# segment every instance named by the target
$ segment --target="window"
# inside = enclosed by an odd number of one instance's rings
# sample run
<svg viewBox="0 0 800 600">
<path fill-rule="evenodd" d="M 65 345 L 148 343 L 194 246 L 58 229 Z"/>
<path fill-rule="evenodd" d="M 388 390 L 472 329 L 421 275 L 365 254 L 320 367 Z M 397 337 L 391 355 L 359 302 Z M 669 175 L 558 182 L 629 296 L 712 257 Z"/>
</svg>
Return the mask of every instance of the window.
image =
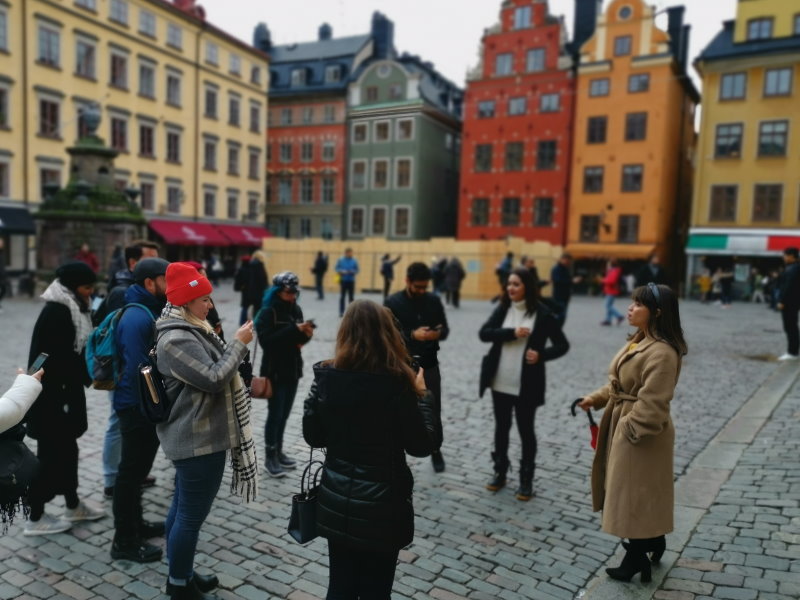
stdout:
<svg viewBox="0 0 800 600">
<path fill-rule="evenodd" d="M 321 186 L 321 202 L 324 204 L 333 204 L 335 200 L 335 186 L 336 180 L 330 177 L 326 177 L 322 179 Z"/>
<path fill-rule="evenodd" d="M 489 222 L 489 198 L 473 198 L 471 208 L 471 217 L 470 226 L 486 226 Z"/>
<path fill-rule="evenodd" d="M 777 222 L 781 221 L 782 197 L 783 186 L 779 184 L 756 184 L 754 192 L 753 217 L 752 221 L 772 221 Z"/>
<path fill-rule="evenodd" d="M 215 66 L 219 65 L 218 64 L 218 46 L 210 41 L 206 43 L 205 49 L 206 49 L 205 57 L 205 61 Z"/>
<path fill-rule="evenodd" d="M 167 210 L 169 213 L 176 214 L 180 213 L 180 209 L 182 193 L 179 187 L 169 186 L 167 189 Z"/>
<path fill-rule="evenodd" d="M 510 53 L 504 53 L 496 56 L 495 73 L 496 76 L 503 76 L 512 74 L 513 59 L 513 55 Z"/>
<path fill-rule="evenodd" d="M 402 189 L 410 188 L 412 185 L 412 174 L 411 176 L 412 164 L 411 159 L 399 158 L 396 163 L 396 187 Z"/>
<path fill-rule="evenodd" d="M 215 171 L 217 167 L 217 145 L 216 141 L 209 139 L 204 139 L 204 150 L 203 154 L 204 158 L 203 164 L 205 170 Z"/>
<path fill-rule="evenodd" d="M 489 118 L 494 117 L 495 113 L 495 101 L 483 101 L 478 103 L 478 118 Z"/>
<path fill-rule="evenodd" d="M 307 84 L 307 69 L 303 68 L 300 68 L 291 70 L 291 86 L 303 86 Z"/>
<path fill-rule="evenodd" d="M 320 234 L 322 238 L 328 240 L 333 239 L 333 227 L 330 219 L 324 216 L 320 221 Z"/>
<path fill-rule="evenodd" d="M 216 214 L 216 196 L 215 192 L 211 189 L 205 189 L 203 193 L 204 203 L 204 216 L 209 217 L 214 217 Z"/>
<path fill-rule="evenodd" d="M 516 98 L 510 98 L 508 106 L 508 111 L 509 115 L 524 115 L 526 112 L 526 97 L 518 97 Z"/>
<path fill-rule="evenodd" d="M 41 198 L 46 198 L 48 194 L 48 186 L 53 185 L 60 186 L 61 173 L 58 169 L 42 168 L 40 170 L 40 190 Z M 2 181 L 0 181 L 0 196 L 7 195 L 7 191 L 4 195 L 3 190 L 7 188 L 7 182 L 5 188 Z M 0 178 L 2 178 L 1 173 Z"/>
<path fill-rule="evenodd" d="M 648 74 L 636 74 L 629 76 L 628 89 L 629 93 L 637 93 L 649 91 L 650 75 Z"/>
<path fill-rule="evenodd" d="M 349 220 L 350 234 L 358 236 L 364 235 L 365 231 L 365 207 L 350 207 L 350 218 Z"/>
<path fill-rule="evenodd" d="M 745 99 L 747 77 L 746 73 L 722 74 L 720 88 L 720 100 Z"/>
<path fill-rule="evenodd" d="M 590 97 L 597 97 L 608 96 L 610 92 L 610 80 L 607 78 L 603 78 L 601 79 L 594 79 L 590 81 L 590 85 L 589 92 Z"/>
<path fill-rule="evenodd" d="M 709 221 L 736 221 L 738 187 L 733 185 L 716 185 L 711 187 L 711 199 Z"/>
<path fill-rule="evenodd" d="M 366 88 L 366 102 L 377 102 L 379 98 L 379 88 L 376 86 L 370 86 Z"/>
<path fill-rule="evenodd" d="M 166 162 L 176 163 L 180 163 L 180 133 L 175 131 L 168 131 L 166 140 L 167 151 Z"/>
<path fill-rule="evenodd" d="M 109 82 L 111 86 L 123 89 L 127 89 L 128 85 L 128 61 L 127 56 L 120 54 L 112 53 L 110 59 L 110 80 Z"/>
<path fill-rule="evenodd" d="M 76 75 L 91 79 L 96 79 L 96 50 L 95 45 L 89 42 L 79 39 L 76 45 Z"/>
<path fill-rule="evenodd" d="M 308 177 L 303 177 L 300 181 L 300 199 L 301 203 L 308 204 L 313 203 L 313 180 Z"/>
<path fill-rule="evenodd" d="M 341 70 L 340 66 L 336 65 L 328 65 L 325 69 L 325 83 L 332 83 L 339 82 L 341 78 Z"/>
<path fill-rule="evenodd" d="M 643 165 L 623 165 L 622 170 L 622 184 L 621 188 L 623 192 L 638 192 L 642 191 L 643 181 Z"/>
<path fill-rule="evenodd" d="M 217 90 L 214 88 L 206 87 L 204 94 L 205 103 L 204 104 L 204 116 L 208 118 L 216 119 L 218 114 L 217 109 Z"/>
<path fill-rule="evenodd" d="M 759 133 L 758 156 L 762 157 L 779 156 L 785 156 L 786 154 L 788 131 L 788 121 L 765 121 L 760 124 Z"/>
<path fill-rule="evenodd" d="M 180 27 L 170 22 L 167 27 L 167 44 L 172 47 L 178 49 L 182 49 L 182 31 Z"/>
<path fill-rule="evenodd" d="M 124 25 L 128 25 L 128 3 L 124 0 L 111 0 L 110 9 L 110 18 L 111 20 Z"/>
<path fill-rule="evenodd" d="M 545 70 L 545 66 L 546 50 L 543 48 L 535 48 L 527 51 L 526 58 L 526 72 L 539 72 Z"/>
<path fill-rule="evenodd" d="M 600 217 L 595 215 L 582 215 L 580 222 L 580 242 L 597 242 L 599 237 L 599 233 Z"/>
<path fill-rule="evenodd" d="M 310 237 L 312 229 L 311 219 L 306 217 L 300 218 L 300 237 Z"/>
<path fill-rule="evenodd" d="M 374 236 L 382 236 L 386 235 L 387 226 L 387 209 L 384 207 L 372 207 L 371 212 L 371 229 L 370 234 Z"/>
<path fill-rule="evenodd" d="M 405 141 L 412 140 L 414 136 L 414 119 L 401 119 L 397 121 L 397 126 L 396 139 L 399 141 Z"/>
<path fill-rule="evenodd" d="M 124 118 L 116 117 L 112 117 L 110 122 L 111 128 L 111 147 L 117 151 L 126 152 L 128 148 L 127 139 L 127 122 Z"/>
<path fill-rule="evenodd" d="M 293 112 L 291 108 L 282 108 L 280 115 L 280 125 L 292 125 L 292 112 Z"/>
<path fill-rule="evenodd" d="M 557 152 L 557 140 L 538 141 L 537 152 L 537 170 L 550 170 L 555 169 Z"/>
<path fill-rule="evenodd" d="M 257 195 L 249 195 L 247 202 L 247 217 L 252 220 L 256 220 L 259 210 L 259 199 Z"/>
<path fill-rule="evenodd" d="M 524 6 L 522 7 L 516 7 L 514 14 L 514 29 L 518 29 L 529 28 L 531 25 L 531 6 Z"/>
<path fill-rule="evenodd" d="M 154 66 L 148 63 L 140 63 L 139 68 L 139 94 L 144 97 L 151 98 L 155 98 L 155 70 Z"/>
<path fill-rule="evenodd" d="M 390 140 L 390 121 L 380 121 L 375 123 L 374 136 L 374 142 L 386 142 Z"/>
<path fill-rule="evenodd" d="M 631 54 L 632 38 L 629 34 L 626 36 L 619 36 L 614 39 L 614 56 L 626 56 Z"/>
<path fill-rule="evenodd" d="M 139 186 L 140 192 L 140 197 L 141 209 L 149 211 L 153 211 L 155 207 L 155 184 L 149 181 L 147 182 L 142 181 Z"/>
<path fill-rule="evenodd" d="M 389 88 L 389 99 L 394 100 L 398 100 L 403 99 L 403 85 L 398 83 L 394 84 L 391 84 Z"/>
<path fill-rule="evenodd" d="M 0 162 L 0 197 L 6 197 L 10 196 L 10 186 L 9 167 L 8 163 Z"/>
<path fill-rule="evenodd" d="M 76 0 L 75 5 L 91 10 L 96 10 L 96 0 Z"/>
<path fill-rule="evenodd" d="M 515 197 L 503 198 L 502 202 L 501 221 L 501 226 L 518 226 L 520 223 L 520 199 Z"/>
<path fill-rule="evenodd" d="M 261 68 L 254 65 L 251 69 L 251 75 L 250 82 L 255 85 L 259 85 L 261 77 Z"/>
<path fill-rule="evenodd" d="M 229 96 L 229 117 L 228 124 L 233 126 L 240 127 L 240 98 L 236 96 Z"/>
<path fill-rule="evenodd" d="M 8 95 L 8 89 L 0 87 L 0 129 L 4 129 L 9 127 L 9 123 L 10 121 L 8 112 L 9 108 Z"/>
<path fill-rule="evenodd" d="M 313 143 L 309 142 L 302 142 L 301 145 L 301 161 L 305 162 L 309 162 L 313 160 Z"/>
<path fill-rule="evenodd" d="M 0 8 L 0 49 L 4 50 L 8 50 L 8 41 L 7 18 L 7 14 L 4 8 Z"/>
<path fill-rule="evenodd" d="M 587 143 L 591 144 L 606 143 L 607 117 L 603 116 L 596 117 L 589 117 L 587 127 Z"/>
<path fill-rule="evenodd" d="M 534 226 L 545 227 L 551 227 L 553 224 L 553 198 L 549 197 L 540 197 L 534 199 Z"/>
<path fill-rule="evenodd" d="M 618 222 L 618 230 L 617 241 L 620 243 L 638 243 L 639 219 L 639 215 L 620 215 Z"/>
<path fill-rule="evenodd" d="M 180 107 L 181 103 L 181 78 L 176 74 L 171 73 L 167 75 L 167 103 L 176 107 Z"/>
<path fill-rule="evenodd" d="M 584 167 L 583 189 L 584 193 L 599 193 L 603 191 L 604 167 L 600 166 Z"/>
<path fill-rule="evenodd" d="M 524 142 L 510 142 L 506 144 L 505 153 L 505 171 L 521 171 L 523 166 Z"/>
<path fill-rule="evenodd" d="M 325 123 L 331 123 L 335 122 L 336 118 L 336 107 L 332 105 L 326 105 L 324 109 L 323 119 Z"/>
<path fill-rule="evenodd" d="M 228 166 L 227 173 L 230 175 L 239 175 L 239 158 L 240 150 L 239 146 L 233 145 L 228 145 Z"/>
<path fill-rule="evenodd" d="M 227 215 L 228 219 L 238 219 L 239 207 L 239 200 L 237 195 L 229 194 L 227 200 Z"/>
<path fill-rule="evenodd" d="M 154 38 L 156 37 L 156 18 L 153 13 L 143 9 L 140 9 L 139 16 L 139 32 Z"/>
<path fill-rule="evenodd" d="M 352 174 L 351 179 L 352 185 L 352 189 L 357 190 L 361 190 L 366 189 L 367 175 L 367 165 L 365 160 L 357 160 L 352 162 Z"/>
<path fill-rule="evenodd" d="M 336 145 L 334 141 L 324 141 L 322 148 L 322 160 L 327 162 L 335 160 L 335 155 Z"/>
<path fill-rule="evenodd" d="M 551 112 L 556 112 L 560 110 L 560 94 L 544 94 L 540 96 L 540 112 L 544 113 Z"/>
<path fill-rule="evenodd" d="M 375 189 L 387 189 L 389 182 L 388 176 L 389 162 L 385 159 L 376 159 L 373 164 L 373 178 L 372 187 Z"/>
<path fill-rule="evenodd" d="M 646 139 L 647 127 L 647 112 L 642 112 L 640 113 L 629 113 L 626 115 L 625 138 L 626 141 L 640 141 Z"/>
<path fill-rule="evenodd" d="M 278 200 L 280 204 L 291 204 L 292 188 L 292 183 L 291 179 L 287 178 L 281 178 L 279 182 L 278 191 Z"/>
<path fill-rule="evenodd" d="M 154 141 L 155 131 L 153 125 L 142 123 L 139 126 L 139 156 L 150 158 L 155 158 Z"/>
<path fill-rule="evenodd" d="M 229 69 L 230 73 L 237 76 L 241 76 L 241 57 L 235 54 L 231 53 L 229 56 Z"/>
<path fill-rule="evenodd" d="M 410 235 L 410 215 L 411 209 L 407 207 L 395 207 L 394 212 L 394 235 L 400 237 L 406 237 Z"/>
<path fill-rule="evenodd" d="M 42 64 L 55 67 L 58 67 L 60 63 L 60 34 L 57 30 L 46 27 L 40 25 L 38 31 L 38 61 Z"/>
<path fill-rule="evenodd" d="M 280 143 L 279 158 L 280 162 L 286 163 L 292 161 L 292 143 Z"/>
<path fill-rule="evenodd" d="M 773 18 L 756 18 L 748 21 L 747 26 L 747 41 L 772 38 Z"/>
<path fill-rule="evenodd" d="M 474 171 L 478 173 L 485 173 L 491 171 L 492 163 L 492 144 L 480 144 L 476 146 L 475 162 Z"/>
<path fill-rule="evenodd" d="M 358 143 L 363 143 L 367 142 L 368 138 L 368 128 L 367 124 L 362 123 L 353 125 L 353 142 Z"/>
<path fill-rule="evenodd" d="M 260 130 L 260 120 L 261 108 L 259 104 L 251 103 L 250 108 L 250 124 L 249 128 L 251 132 L 258 133 Z"/>
<path fill-rule="evenodd" d="M 742 124 L 721 124 L 716 126 L 715 157 L 720 158 L 741 158 L 743 128 Z"/>
<path fill-rule="evenodd" d="M 311 124 L 313 121 L 314 111 L 313 107 L 304 107 L 302 110 L 302 120 L 303 124 Z"/>
<path fill-rule="evenodd" d="M 250 150 L 248 154 L 248 177 L 255 180 L 259 179 L 260 152 L 254 150 Z"/>
<path fill-rule="evenodd" d="M 792 80 L 793 68 L 789 67 L 790 68 L 770 69 L 766 70 L 765 75 L 764 96 L 786 96 L 791 94 L 792 90 Z"/>
</svg>

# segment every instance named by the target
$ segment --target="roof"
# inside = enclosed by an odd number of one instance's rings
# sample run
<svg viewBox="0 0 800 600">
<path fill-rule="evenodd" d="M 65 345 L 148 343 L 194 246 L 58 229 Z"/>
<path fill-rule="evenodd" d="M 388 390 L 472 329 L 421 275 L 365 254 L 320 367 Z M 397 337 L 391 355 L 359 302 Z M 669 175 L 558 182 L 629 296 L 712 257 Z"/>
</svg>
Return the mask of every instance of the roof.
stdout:
<svg viewBox="0 0 800 600">
<path fill-rule="evenodd" d="M 800 36 L 753 40 L 740 43 L 734 43 L 734 34 L 735 20 L 730 20 L 723 23 L 723 28 L 702 51 L 695 61 L 696 63 L 734 58 L 742 58 L 762 54 L 776 54 L 800 51 Z"/>
<path fill-rule="evenodd" d="M 366 34 L 355 36 L 302 43 L 295 43 L 273 47 L 270 53 L 272 58 L 272 64 L 276 65 L 287 62 L 322 60 L 345 57 L 357 54 L 370 40 L 371 36 Z"/>
</svg>

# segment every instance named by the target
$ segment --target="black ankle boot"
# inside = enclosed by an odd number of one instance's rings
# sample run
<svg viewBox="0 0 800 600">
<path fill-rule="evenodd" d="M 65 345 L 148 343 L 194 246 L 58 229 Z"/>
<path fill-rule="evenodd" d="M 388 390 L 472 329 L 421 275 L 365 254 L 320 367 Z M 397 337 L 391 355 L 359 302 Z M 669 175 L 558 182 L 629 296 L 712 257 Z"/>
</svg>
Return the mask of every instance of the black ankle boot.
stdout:
<svg viewBox="0 0 800 600">
<path fill-rule="evenodd" d="M 631 580 L 636 573 L 641 573 L 640 579 L 642 583 L 649 583 L 651 580 L 651 566 L 645 550 L 646 544 L 641 543 L 645 540 L 631 539 L 620 567 L 606 569 L 607 574 L 613 579 L 627 582 Z"/>
<path fill-rule="evenodd" d="M 290 470 L 296 468 L 296 461 L 283 453 L 282 449 L 282 445 L 277 445 L 277 457 L 279 465 L 285 470 Z"/>
<path fill-rule="evenodd" d="M 186 586 L 181 586 L 168 584 L 167 594 L 174 600 L 219 600 L 216 596 L 209 595 L 200 590 L 194 578 L 191 578 Z"/>
<path fill-rule="evenodd" d="M 520 469 L 519 486 L 515 493 L 516 493 L 516 498 L 521 501 L 528 501 L 533 495 L 532 486 L 535 466 L 533 462 L 520 461 Z"/>
<path fill-rule="evenodd" d="M 501 489 L 506 485 L 506 475 L 510 464 L 507 456 L 501 456 L 496 453 L 492 453 L 492 458 L 494 462 L 494 473 L 492 478 L 485 488 L 490 491 L 496 492 Z"/>
<path fill-rule="evenodd" d="M 650 559 L 652 564 L 659 564 L 666 548 L 665 536 L 661 536 L 647 539 L 641 541 L 645 548 L 645 551 L 651 553 Z M 630 543 L 623 541 L 622 546 L 627 550 L 629 549 Z"/>
<path fill-rule="evenodd" d="M 266 446 L 266 454 L 265 465 L 268 475 L 275 478 L 280 478 L 285 476 L 286 474 L 278 459 L 278 451 L 276 446 Z"/>
<path fill-rule="evenodd" d="M 219 583 L 217 576 L 213 574 L 204 576 L 194 572 L 192 578 L 192 580 L 197 588 L 201 592 L 208 592 L 218 587 Z M 168 578 L 167 580 L 166 589 L 167 595 L 171 595 L 175 587 L 179 587 L 170 583 Z"/>
</svg>

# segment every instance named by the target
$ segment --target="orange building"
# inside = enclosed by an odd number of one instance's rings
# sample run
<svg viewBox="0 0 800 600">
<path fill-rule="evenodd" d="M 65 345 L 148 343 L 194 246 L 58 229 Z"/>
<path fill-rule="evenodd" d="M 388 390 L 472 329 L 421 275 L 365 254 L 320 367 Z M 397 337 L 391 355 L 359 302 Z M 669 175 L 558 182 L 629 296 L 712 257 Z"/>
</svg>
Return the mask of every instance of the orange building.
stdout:
<svg viewBox="0 0 800 600">
<path fill-rule="evenodd" d="M 682 246 L 691 200 L 691 174 L 690 153 L 695 141 L 693 122 L 699 95 L 686 73 L 689 27 L 683 24 L 684 7 L 667 8 L 669 23 L 668 32 L 655 26 L 655 8 L 639 0 L 614 0 L 598 19 L 594 35 L 581 47 L 578 71 L 567 248 L 576 259 L 599 261 L 612 257 L 627 260 L 645 259 L 653 252 L 657 252 L 672 278 L 678 278 L 683 269 Z"/>
</svg>

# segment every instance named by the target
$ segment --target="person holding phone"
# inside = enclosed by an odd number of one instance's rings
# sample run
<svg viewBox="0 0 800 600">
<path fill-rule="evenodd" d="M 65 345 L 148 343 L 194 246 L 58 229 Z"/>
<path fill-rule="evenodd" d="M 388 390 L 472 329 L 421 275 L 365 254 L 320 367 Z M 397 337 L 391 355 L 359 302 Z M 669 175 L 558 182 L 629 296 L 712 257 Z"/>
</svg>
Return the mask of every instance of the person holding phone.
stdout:
<svg viewBox="0 0 800 600">
<path fill-rule="evenodd" d="M 297 302 L 299 295 L 299 278 L 294 272 L 286 271 L 273 276 L 272 287 L 267 290 L 262 307 L 253 320 L 257 338 L 263 349 L 260 370 L 260 374 L 269 378 L 272 384 L 273 394 L 268 400 L 268 411 L 265 426 L 266 459 L 265 464 L 268 475 L 278 478 L 285 476 L 286 469 L 294 469 L 297 462 L 283 452 L 284 431 L 292 408 L 303 366 L 301 348 L 313 338 L 314 322 L 304 320 L 302 310 Z"/>
<path fill-rule="evenodd" d="M 47 357 L 47 353 L 41 353 L 27 374 L 20 369 L 14 383 L 0 398 L 0 434 L 15 428 L 22 420 L 41 392 L 42 387 L 41 382 L 44 372 L 42 367 Z"/>
</svg>

